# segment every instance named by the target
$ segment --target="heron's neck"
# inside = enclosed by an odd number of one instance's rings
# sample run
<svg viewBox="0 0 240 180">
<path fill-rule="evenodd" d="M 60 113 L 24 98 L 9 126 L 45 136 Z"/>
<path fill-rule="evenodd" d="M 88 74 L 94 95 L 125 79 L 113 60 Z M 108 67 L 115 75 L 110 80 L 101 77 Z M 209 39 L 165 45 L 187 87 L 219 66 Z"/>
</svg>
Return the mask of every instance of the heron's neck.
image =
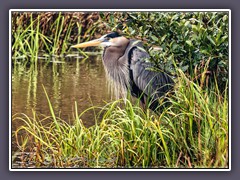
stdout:
<svg viewBox="0 0 240 180">
<path fill-rule="evenodd" d="M 125 38 L 121 45 L 117 46 L 110 46 L 105 48 L 103 54 L 103 61 L 106 67 L 107 66 L 111 67 L 119 63 L 118 61 L 120 57 L 121 57 L 125 54 L 125 50 L 127 49 L 129 42 L 129 40 Z"/>
</svg>

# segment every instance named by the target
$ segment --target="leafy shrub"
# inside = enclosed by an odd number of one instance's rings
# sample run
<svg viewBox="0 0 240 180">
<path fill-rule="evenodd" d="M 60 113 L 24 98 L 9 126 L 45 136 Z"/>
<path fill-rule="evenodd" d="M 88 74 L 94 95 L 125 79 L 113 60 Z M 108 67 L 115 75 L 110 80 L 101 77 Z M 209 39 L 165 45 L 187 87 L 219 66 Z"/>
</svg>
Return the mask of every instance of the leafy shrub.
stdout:
<svg viewBox="0 0 240 180">
<path fill-rule="evenodd" d="M 107 26 L 112 30 L 118 30 L 130 37 L 137 38 L 145 41 L 145 45 L 157 66 L 175 75 L 174 68 L 175 65 L 181 69 L 185 73 L 190 75 L 193 79 L 198 80 L 198 78 L 203 71 L 203 68 L 208 61 L 209 63 L 209 68 L 206 74 L 210 77 L 209 82 L 214 82 L 215 77 L 217 78 L 220 89 L 225 89 L 228 77 L 228 62 L 229 54 L 228 49 L 229 17 L 227 12 L 132 12 L 128 13 L 102 13 L 101 16 L 103 21 L 107 22 Z M 159 48 L 154 48 L 155 45 Z"/>
</svg>

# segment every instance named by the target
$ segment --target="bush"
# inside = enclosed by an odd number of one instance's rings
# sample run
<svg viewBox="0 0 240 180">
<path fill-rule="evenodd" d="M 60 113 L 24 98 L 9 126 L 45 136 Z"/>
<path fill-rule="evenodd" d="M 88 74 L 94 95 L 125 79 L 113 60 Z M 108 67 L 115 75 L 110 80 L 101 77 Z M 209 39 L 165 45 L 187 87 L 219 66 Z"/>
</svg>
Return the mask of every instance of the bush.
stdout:
<svg viewBox="0 0 240 180">
<path fill-rule="evenodd" d="M 198 78 L 203 71 L 203 68 L 209 60 L 209 67 L 207 73 L 210 79 L 209 80 L 211 85 L 216 76 L 219 86 L 221 90 L 225 89 L 228 77 L 228 60 L 229 56 L 228 47 L 229 20 L 227 12 L 132 12 L 130 13 L 123 13 L 101 14 L 102 20 L 106 22 L 108 27 L 112 30 L 119 30 L 127 35 L 127 36 L 140 39 L 145 41 L 145 46 L 150 53 L 153 62 L 159 67 L 173 74 L 175 74 L 173 66 L 176 66 L 195 80 L 198 80 Z"/>
</svg>

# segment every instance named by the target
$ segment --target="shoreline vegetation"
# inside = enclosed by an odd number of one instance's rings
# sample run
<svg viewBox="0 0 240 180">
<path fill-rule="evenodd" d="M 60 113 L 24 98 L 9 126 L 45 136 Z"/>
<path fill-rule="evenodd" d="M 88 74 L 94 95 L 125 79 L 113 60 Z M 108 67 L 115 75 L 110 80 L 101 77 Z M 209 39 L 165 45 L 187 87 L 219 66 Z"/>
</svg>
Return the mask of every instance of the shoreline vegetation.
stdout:
<svg viewBox="0 0 240 180">
<path fill-rule="evenodd" d="M 118 100 L 106 103 L 105 107 L 92 107 L 83 111 L 79 111 L 77 102 L 75 102 L 73 116 L 75 122 L 70 124 L 56 115 L 47 92 L 43 86 L 51 115 L 43 115 L 33 110 L 31 118 L 22 112 L 12 115 L 12 122 L 20 121 L 24 124 L 12 132 L 12 148 L 12 164 L 18 161 L 18 168 L 26 168 L 30 167 L 39 168 L 229 168 L 229 148 L 228 87 L 228 62 L 229 58 L 228 45 L 229 21 L 227 12 L 167 12 L 97 13 L 44 12 L 24 13 L 12 12 L 12 68 L 23 67 L 27 72 L 29 66 L 37 66 L 40 56 L 45 56 L 49 59 L 53 56 L 67 55 L 73 52 L 69 47 L 73 44 L 89 40 L 102 35 L 109 31 L 119 31 L 129 38 L 136 38 L 143 41 L 146 49 L 150 54 L 155 65 L 154 70 L 164 70 L 175 77 L 176 84 L 173 93 L 167 97 L 170 103 L 159 116 L 149 110 L 143 111 L 139 106 L 137 102 Z M 95 117 L 96 124 L 88 128 L 84 126 L 80 116 L 93 108 L 102 110 Z M 84 51 L 78 50 L 81 55 L 88 56 Z"/>
</svg>

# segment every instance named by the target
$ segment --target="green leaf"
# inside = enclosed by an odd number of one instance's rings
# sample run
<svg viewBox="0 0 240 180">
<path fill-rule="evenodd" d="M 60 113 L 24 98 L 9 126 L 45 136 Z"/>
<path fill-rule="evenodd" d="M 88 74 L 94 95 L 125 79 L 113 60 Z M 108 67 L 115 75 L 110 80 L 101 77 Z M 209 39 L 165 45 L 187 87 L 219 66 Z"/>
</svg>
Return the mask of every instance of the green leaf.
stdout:
<svg viewBox="0 0 240 180">
<path fill-rule="evenodd" d="M 178 14 L 174 14 L 176 15 L 172 16 L 171 21 L 177 20 L 179 15 Z"/>
<path fill-rule="evenodd" d="M 222 42 L 220 43 L 225 42 L 226 38 L 228 41 L 228 36 L 226 35 L 222 37 L 220 41 Z"/>
<path fill-rule="evenodd" d="M 146 50 L 144 48 L 137 46 L 138 49 L 144 52 L 146 52 Z"/>
<path fill-rule="evenodd" d="M 186 21 L 184 25 L 185 26 L 187 27 L 190 23 L 190 21 Z"/>
<path fill-rule="evenodd" d="M 166 34 L 161 38 L 161 42 L 163 42 L 165 39 L 167 35 Z"/>
<path fill-rule="evenodd" d="M 196 25 L 192 25 L 192 29 L 194 32 L 198 32 L 198 29 Z"/>
<path fill-rule="evenodd" d="M 172 44 L 172 49 L 173 51 L 179 47 L 179 45 L 175 43 Z"/>
<path fill-rule="evenodd" d="M 188 71 L 189 66 L 190 65 L 186 65 L 186 66 L 181 67 L 181 69 L 184 73 L 187 69 Z"/>
<path fill-rule="evenodd" d="M 189 46 L 193 46 L 193 45 L 191 40 L 187 40 L 186 42 Z"/>
<path fill-rule="evenodd" d="M 215 42 L 214 41 L 210 36 L 207 36 L 207 38 L 212 44 L 216 46 Z"/>
<path fill-rule="evenodd" d="M 151 37 L 154 41 L 158 41 L 158 38 L 154 35 L 151 36 Z"/>
<path fill-rule="evenodd" d="M 226 15 L 223 16 L 223 21 L 226 21 L 228 18 L 228 16 Z"/>
<path fill-rule="evenodd" d="M 204 49 L 205 50 L 201 50 L 199 51 L 203 54 L 210 55 L 209 51 Z"/>
</svg>

